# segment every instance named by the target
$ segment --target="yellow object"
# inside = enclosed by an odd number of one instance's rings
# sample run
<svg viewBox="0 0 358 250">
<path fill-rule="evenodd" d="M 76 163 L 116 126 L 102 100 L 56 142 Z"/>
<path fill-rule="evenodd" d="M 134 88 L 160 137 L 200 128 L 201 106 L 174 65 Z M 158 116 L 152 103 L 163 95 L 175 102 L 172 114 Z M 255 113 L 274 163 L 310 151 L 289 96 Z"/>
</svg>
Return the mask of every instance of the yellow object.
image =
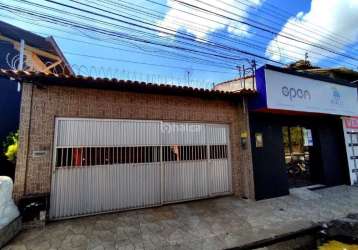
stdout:
<svg viewBox="0 0 358 250">
<path fill-rule="evenodd" d="M 326 243 L 319 247 L 319 250 L 358 250 L 358 245 L 351 245 L 345 244 L 341 242 L 337 241 L 330 241 Z"/>
<path fill-rule="evenodd" d="M 18 137 L 18 133 L 11 133 L 7 138 L 8 143 L 4 153 L 8 160 L 14 163 L 15 163 L 19 145 Z"/>
<path fill-rule="evenodd" d="M 247 138 L 248 136 L 247 132 L 245 131 L 241 132 L 241 133 L 240 137 L 243 138 Z"/>
<path fill-rule="evenodd" d="M 15 160 L 18 149 L 18 143 L 14 143 L 16 144 L 13 144 L 9 146 L 8 146 L 7 150 L 5 154 L 9 161 L 13 161 Z"/>
</svg>

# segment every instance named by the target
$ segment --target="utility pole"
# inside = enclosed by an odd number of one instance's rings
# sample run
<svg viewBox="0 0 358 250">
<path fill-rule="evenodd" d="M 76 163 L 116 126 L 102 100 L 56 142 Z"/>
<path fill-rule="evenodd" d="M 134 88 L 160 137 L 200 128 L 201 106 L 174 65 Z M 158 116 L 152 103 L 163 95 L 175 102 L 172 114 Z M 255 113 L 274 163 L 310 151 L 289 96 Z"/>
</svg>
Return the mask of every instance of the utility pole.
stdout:
<svg viewBox="0 0 358 250">
<path fill-rule="evenodd" d="M 305 55 L 305 61 L 304 59 L 306 65 L 308 62 L 308 52 L 306 52 Z"/>
<path fill-rule="evenodd" d="M 251 66 L 253 71 L 256 70 L 256 62 L 254 58 L 251 62 Z"/>
<path fill-rule="evenodd" d="M 252 88 L 255 89 L 256 89 L 256 62 L 254 58 L 251 62 L 252 72 Z"/>
<path fill-rule="evenodd" d="M 190 71 L 189 70 L 185 73 L 187 73 L 187 83 L 189 87 L 190 85 Z"/>
<path fill-rule="evenodd" d="M 236 69 L 237 69 L 239 74 L 239 78 L 241 78 L 241 66 L 238 66 L 237 64 Z"/>
</svg>

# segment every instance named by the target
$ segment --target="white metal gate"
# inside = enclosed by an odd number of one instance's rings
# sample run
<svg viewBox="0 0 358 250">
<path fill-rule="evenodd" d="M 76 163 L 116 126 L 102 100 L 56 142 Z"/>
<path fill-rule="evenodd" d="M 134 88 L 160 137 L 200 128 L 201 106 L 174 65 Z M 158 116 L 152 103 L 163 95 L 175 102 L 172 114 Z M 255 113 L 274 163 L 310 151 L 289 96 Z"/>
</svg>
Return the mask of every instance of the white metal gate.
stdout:
<svg viewBox="0 0 358 250">
<path fill-rule="evenodd" d="M 50 213 L 50 219 L 56 219 L 112 211 L 158 205 L 178 201 L 189 200 L 230 193 L 231 189 L 231 170 L 229 156 L 228 126 L 223 124 L 180 123 L 156 121 L 95 119 L 57 118 L 55 132 L 54 164 L 52 182 Z"/>
</svg>

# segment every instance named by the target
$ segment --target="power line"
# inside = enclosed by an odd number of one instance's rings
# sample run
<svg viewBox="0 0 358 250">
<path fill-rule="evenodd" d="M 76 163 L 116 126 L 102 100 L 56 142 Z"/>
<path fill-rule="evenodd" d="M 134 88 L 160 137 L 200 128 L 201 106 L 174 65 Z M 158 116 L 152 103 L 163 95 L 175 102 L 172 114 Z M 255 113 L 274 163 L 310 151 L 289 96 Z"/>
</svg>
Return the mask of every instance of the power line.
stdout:
<svg viewBox="0 0 358 250">
<path fill-rule="evenodd" d="M 259 49 L 265 49 L 264 47 L 256 45 L 251 43 L 238 40 L 231 39 L 226 37 L 214 34 L 213 36 L 217 38 L 237 44 L 239 44 L 250 47 L 251 48 L 259 51 Z M 162 16 L 154 15 L 144 11 L 139 11 L 139 10 L 132 7 L 128 7 L 125 9 L 128 9 L 133 12 L 142 14 L 147 15 L 153 16 L 157 18 L 162 18 Z M 135 15 L 132 13 L 126 13 L 122 11 L 124 10 L 114 9 L 112 6 L 111 9 L 120 11 L 120 13 L 124 13 L 129 15 L 132 17 L 140 18 L 140 17 Z M 197 31 L 203 34 L 206 33 L 199 29 L 194 29 Z M 206 43 L 207 43 L 210 41 L 201 39 L 200 40 Z M 292 57 L 293 60 L 298 60 L 301 58 L 296 57 L 294 58 Z M 143 18 L 141 18 L 141 20 L 145 20 L 148 24 L 148 20 Z M 186 34 L 184 33 L 179 31 L 176 32 L 180 34 Z M 276 53 L 273 51 L 269 51 L 274 54 Z M 96 2 L 104 2 L 99 0 L 99 1 Z M 89 1 L 87 2 L 92 2 L 93 4 L 93 1 Z M 108 11 L 106 12 L 111 13 L 110 11 L 108 12 Z M 133 4 L 131 5 L 136 5 L 134 4 Z M 175 31 L 173 30 L 172 30 L 170 31 Z"/>
<path fill-rule="evenodd" d="M 310 35 L 314 34 L 328 39 L 329 41 L 333 42 L 333 44 L 329 44 L 331 48 L 335 48 L 337 44 L 343 47 L 348 43 L 350 42 L 347 41 L 343 42 L 336 38 L 336 39 L 332 38 L 334 34 L 326 33 L 322 33 L 322 30 L 319 31 L 302 26 L 295 23 L 292 23 L 292 25 L 300 29 L 298 30 L 293 28 L 289 28 L 287 29 L 293 32 L 288 34 L 297 38 L 295 34 L 293 34 L 298 33 L 302 35 L 306 35 L 307 34 L 302 31 L 306 31 L 310 32 Z M 279 20 L 287 21 L 288 20 L 282 18 L 281 16 L 272 14 L 272 12 L 267 12 L 263 9 L 260 9 L 260 15 L 259 15 L 255 13 L 249 13 L 252 15 L 263 19 L 273 23 L 279 26 L 280 28 L 281 24 L 282 23 L 277 22 L 271 18 L 268 18 L 261 14 L 265 14 Z M 216 0 L 230 7 L 231 8 L 237 9 L 243 11 L 243 9 L 236 6 L 232 4 L 230 4 L 221 0 Z M 245 6 L 249 8 L 253 8 L 250 5 L 240 0 L 235 0 L 235 2 Z"/>
<path fill-rule="evenodd" d="M 134 18 L 130 18 L 125 16 L 114 13 L 108 10 L 106 10 L 83 3 L 79 1 L 73 0 L 69 0 L 71 1 L 82 5 L 88 7 L 96 9 L 96 10 L 105 11 L 105 12 L 120 16 L 121 17 L 127 18 L 133 21 L 144 23 L 148 25 L 152 25 L 150 23 L 145 22 L 141 22 L 141 21 Z M 226 48 L 230 50 L 235 50 L 235 48 L 238 52 L 243 53 L 245 54 L 245 52 L 241 50 L 237 50 L 236 48 L 226 46 L 222 44 L 216 43 L 213 44 L 213 46 L 219 46 L 222 48 Z M 182 32 L 179 32 L 171 29 L 165 28 L 165 30 L 169 31 L 169 36 L 171 32 L 175 32 L 180 34 L 181 35 L 186 35 L 184 36 L 188 35 Z M 246 50 L 246 54 L 252 56 L 259 57 L 257 54 L 249 53 Z M 206 41 L 201 41 L 211 45 L 210 41 L 204 40 Z M 44 0 L 46 1 L 54 3 L 56 3 L 55 1 L 51 0 Z M 105 16 L 97 13 L 95 13 L 95 14 L 98 15 L 103 16 Z M 153 25 L 154 26 L 157 28 L 159 27 L 157 25 Z M 107 16 L 106 16 L 107 18 L 114 19 Z M 265 59 L 264 58 L 261 57 L 261 59 Z M 162 29 L 164 28 L 160 27 L 158 28 L 162 28 Z M 267 60 L 266 56 L 265 58 Z M 199 1 L 201 0 L 196 0 Z M 199 39 L 202 40 L 204 39 Z"/>
<path fill-rule="evenodd" d="M 95 15 L 112 20 L 120 22 L 122 22 L 129 25 L 133 25 L 140 28 L 148 29 L 152 31 L 157 32 L 157 29 L 154 29 L 150 28 L 130 22 L 129 22 L 115 18 L 95 12 L 81 9 L 76 7 L 61 3 L 51 0 L 45 0 L 45 1 L 57 4 L 61 6 L 70 8 L 78 10 L 86 13 Z M 159 32 L 163 32 L 168 35 L 172 35 L 174 34 L 170 32 L 176 32 L 176 31 L 166 28 L 162 28 L 156 25 L 141 21 L 134 18 L 127 17 L 119 14 L 114 13 L 110 11 L 99 8 L 86 4 L 80 2 L 75 0 L 70 0 L 70 1 L 89 7 L 99 10 L 103 11 L 123 17 L 133 21 L 142 23 L 166 30 L 167 31 L 162 31 L 162 30 Z M 221 44 L 217 43 L 213 43 L 209 41 L 201 41 L 207 43 L 212 46 L 217 46 L 224 49 L 233 50 L 240 53 L 258 58 L 266 60 L 271 62 L 278 63 L 280 62 L 278 62 L 259 55 L 239 49 Z M 187 39 L 189 36 L 189 40 L 191 40 L 194 38 L 184 33 L 180 33 L 182 39 Z M 202 40 L 204 39 L 199 39 Z"/>
<path fill-rule="evenodd" d="M 66 54 L 83 57 L 109 61 L 124 62 L 129 63 L 146 65 L 158 67 L 171 68 L 185 70 L 187 70 L 187 68 L 183 67 L 172 66 L 160 64 L 156 64 L 143 62 L 129 60 L 125 60 L 116 58 L 97 56 L 91 55 L 78 53 L 69 51 L 62 51 Z M 191 68 L 192 70 L 206 72 L 224 74 L 234 74 L 231 72 L 226 72 L 220 71 L 210 70 L 199 68 Z M 91 43 L 86 42 L 78 40 L 63 37 L 59 37 L 66 40 L 74 41 L 82 43 L 86 43 L 91 44 L 97 46 L 118 49 L 118 48 L 100 45 L 99 44 Z M 234 70 L 234 68 L 228 68 L 226 69 Z M 76 63 L 72 65 L 76 66 Z M 83 67 L 82 65 L 80 68 Z M 46 35 L 48 35 L 47 32 Z M 59 36 L 54 36 L 57 37 Z"/>
<path fill-rule="evenodd" d="M 150 55 L 161 58 L 169 59 L 177 61 L 182 61 L 186 62 L 193 63 L 210 66 L 210 67 L 214 67 L 233 70 L 235 68 L 231 66 L 231 65 L 218 63 L 217 61 L 208 61 L 201 58 L 192 58 L 195 60 L 199 60 L 197 61 L 183 60 L 183 59 L 161 55 L 159 56 L 156 54 L 140 51 L 118 48 L 120 47 L 108 46 L 101 44 L 88 42 L 81 40 L 79 40 L 61 36 L 51 34 L 47 33 L 39 32 L 37 33 L 42 34 L 48 36 L 53 36 L 57 38 L 69 41 L 96 46 L 104 48 L 107 48 L 127 52 Z M 56 29 L 57 30 L 64 33 L 69 35 L 73 35 L 83 37 L 87 37 L 85 36 L 74 33 L 71 33 Z M 36 24 L 29 22 L 24 22 L 31 24 L 46 27 L 46 26 Z M 18 19 L 15 19 L 23 22 L 25 21 Z M 52 26 L 51 29 L 55 29 Z M 202 63 L 205 62 L 205 61 L 208 63 Z M 181 55 L 177 55 L 175 56 L 179 56 Z M 13 18 L 14 20 L 14 17 L 10 17 Z"/>
<path fill-rule="evenodd" d="M 131 6 L 135 5 L 136 4 L 131 4 L 130 7 L 123 5 L 117 3 L 120 2 L 126 2 L 120 0 L 117 2 L 103 0 L 99 0 L 95 2 L 99 2 L 104 3 L 108 2 L 114 5 L 124 7 L 137 13 L 139 13 L 138 9 L 136 9 Z M 258 50 L 259 49 L 266 49 L 262 47 L 252 43 L 244 42 L 243 44 L 250 47 Z M 239 40 L 234 41 L 233 39 L 229 39 L 215 34 L 213 34 L 213 37 L 216 37 L 222 39 L 226 41 L 231 41 L 234 43 L 238 43 L 236 42 L 243 43 Z M 296 61 L 301 59 L 301 57 L 291 57 L 285 56 L 291 60 Z M 280 53 L 274 52 L 268 49 L 269 50 L 265 50 L 273 55 L 277 55 L 281 56 Z M 330 60 L 338 61 L 337 59 L 327 56 L 325 56 L 325 59 Z M 198 29 L 194 29 L 192 28 L 192 24 L 190 24 L 190 29 L 192 29 L 201 33 L 206 33 Z M 143 11 L 141 12 L 142 14 L 153 16 L 153 14 Z M 346 63 L 355 67 L 356 65 L 349 62 L 346 62 Z M 154 13 L 154 17 L 159 18 L 162 16 L 155 15 Z M 161 12 L 151 10 L 151 11 L 156 13 L 160 13 Z M 306 52 L 306 49 L 299 48 L 304 52 Z M 317 53 L 313 52 L 312 54 L 317 54 L 322 56 L 322 54 Z M 189 14 L 188 12 L 186 12 L 182 10 L 176 9 L 183 12 Z M 168 6 L 162 4 L 156 3 L 159 5 L 164 6 Z M 286 50 L 292 53 L 292 51 L 290 49 Z M 177 17 L 175 19 L 184 20 Z M 294 52 L 293 53 L 302 56 L 296 52 Z M 155 3 L 157 2 L 150 1 L 148 0 L 150 2 Z M 171 6 L 172 9 L 175 9 L 174 7 Z M 141 8 L 148 10 L 148 8 Z M 296 46 L 292 46 L 297 48 L 299 47 Z M 113 9 L 113 6 L 111 6 L 111 9 Z M 132 12 L 130 16 L 133 16 Z M 200 25 L 205 27 L 204 23 L 203 25 Z M 316 56 L 312 56 L 313 59 Z M 211 21 L 213 20 L 209 19 L 207 19 Z M 92 2 L 94 1 L 90 1 L 88 2 Z M 123 10 L 121 10 L 122 14 Z M 118 10 L 119 12 L 119 9 L 115 9 Z M 195 14 L 190 13 L 193 15 Z"/>
<path fill-rule="evenodd" d="M 296 14 L 288 12 L 288 11 L 281 8 L 266 1 L 264 5 L 263 4 L 263 8 L 267 8 L 270 10 L 266 13 L 276 13 L 277 17 L 281 17 L 281 21 L 282 20 L 286 21 L 287 18 L 292 18 L 290 17 L 296 16 Z M 352 40 L 344 36 L 344 34 L 336 34 L 329 31 L 326 27 L 309 22 L 308 24 L 311 24 L 313 27 L 310 28 L 316 28 L 314 29 L 318 32 L 322 32 L 320 31 L 324 30 L 330 33 L 330 36 L 335 37 L 335 39 L 341 40 L 344 43 L 352 43 Z M 234 1 L 238 2 L 242 2 L 239 0 L 234 0 Z M 300 26 L 304 28 L 304 26 L 300 25 L 298 26 Z M 262 11 L 262 8 L 259 10 Z"/>
<path fill-rule="evenodd" d="M 72 21 L 71 22 L 62 18 L 56 17 L 52 17 L 52 19 L 49 15 L 43 14 L 39 15 L 33 12 L 26 10 L 22 9 L 23 12 L 32 15 L 34 15 L 40 18 L 45 19 L 49 22 L 49 18 L 52 22 L 58 23 L 61 21 L 62 24 L 64 24 L 81 28 L 87 29 L 108 35 L 114 35 L 114 36 L 118 35 L 118 32 L 109 31 L 107 30 L 103 31 L 103 29 L 95 28 L 77 24 Z M 134 41 L 147 43 L 156 44 L 160 46 L 165 46 L 179 49 L 183 49 L 187 51 L 204 53 L 210 55 L 227 59 L 237 60 L 241 60 L 241 58 L 235 58 L 231 56 L 222 55 L 222 53 L 218 54 L 209 53 L 201 51 L 197 51 L 190 49 L 176 46 L 172 46 L 164 45 L 160 43 L 156 42 L 154 43 L 150 41 L 131 36 L 130 35 L 121 33 L 119 34 L 121 38 L 126 39 L 134 40 Z M 264 57 L 251 53 L 231 48 L 222 48 L 230 51 L 235 50 L 241 53 L 247 54 L 269 61 L 280 64 L 282 63 L 272 60 L 268 59 Z M 186 45 L 194 46 L 199 47 L 192 43 L 195 40 L 187 38 L 191 43 L 185 42 Z M 140 25 L 135 26 L 145 29 L 154 30 L 141 25 Z M 217 47 L 214 47 L 211 43 L 212 49 L 217 49 Z M 128 29 L 127 27 L 120 26 L 121 28 Z M 111 22 L 110 25 L 119 27 L 115 25 Z M 84 18 L 91 20 L 91 18 L 85 17 Z M 106 23 L 107 22 L 99 21 L 102 23 Z M 5 6 L 5 8 L 9 8 L 9 6 Z M 139 32 L 138 29 L 134 31 Z M 73 15 L 73 13 L 67 13 Z M 76 15 L 82 17 L 84 16 L 78 15 Z M 206 51 L 209 48 L 205 48 Z M 92 19 L 93 21 L 97 19 Z M 127 22 L 125 23 L 132 24 Z M 121 21 L 123 20 L 118 20 Z"/>
<path fill-rule="evenodd" d="M 231 47 L 230 49 L 232 49 Z M 47 6 L 47 8 L 48 8 L 48 7 Z"/>
<path fill-rule="evenodd" d="M 237 49 L 232 47 L 220 44 L 214 43 L 209 43 L 211 42 L 203 39 L 200 47 L 193 43 L 194 41 L 192 36 L 188 36 L 187 34 L 178 37 L 190 43 L 186 42 L 184 44 L 189 46 L 195 46 L 201 49 L 204 49 L 203 45 L 211 46 L 210 50 L 215 48 L 215 51 L 219 49 L 226 50 L 230 52 L 235 51 L 241 53 L 246 51 L 241 50 L 237 51 Z M 222 55 L 216 54 L 220 52 L 216 52 L 207 54 L 206 55 L 224 59 L 229 60 L 241 60 L 241 58 L 234 58 L 231 56 L 227 56 L 223 57 Z M 168 46 L 167 44 L 167 48 L 178 49 L 182 49 L 188 52 L 199 53 L 203 55 L 203 51 L 194 51 L 187 48 L 182 48 L 174 46 Z M 113 36 L 113 32 L 108 30 L 103 32 L 103 30 L 97 29 L 94 31 L 100 33 Z M 132 40 L 139 42 L 147 42 L 149 41 L 135 39 L 135 37 L 127 36 L 129 37 L 121 37 L 121 39 L 125 39 Z M 137 26 L 142 29 L 149 30 L 156 33 L 159 29 L 154 29 L 141 25 Z M 115 25 L 113 23 L 109 23 L 105 23 L 116 27 L 120 27 L 136 32 L 140 32 L 138 30 L 130 29 L 126 27 Z M 149 35 L 153 38 L 159 38 L 152 34 L 141 32 L 143 34 Z M 98 13 L 93 13 L 93 15 L 102 15 L 102 17 L 109 17 Z M 261 57 L 260 59 L 268 61 L 269 59 L 265 57 Z M 171 35 L 177 31 L 169 30 Z M 250 56 L 257 57 L 258 55 L 252 53 Z M 80 25 L 76 28 L 87 28 Z M 50 2 L 60 4 L 60 3 L 53 1 L 47 1 Z M 121 15 L 124 19 L 129 17 Z M 116 21 L 123 22 L 122 20 L 115 19 Z M 108 11 L 103 9 L 97 8 L 102 11 Z M 73 26 L 68 21 L 67 25 Z M 84 4 L 77 1 L 72 1 L 77 3 Z M 142 22 L 140 23 L 148 24 L 148 22 Z M 138 20 L 132 19 L 137 22 L 141 22 Z M 280 62 L 275 61 L 273 62 L 281 64 Z M 87 5 L 89 7 L 93 7 L 95 6 Z M 91 20 L 99 21 L 100 20 L 92 19 Z M 158 43 L 153 43 L 154 45 L 158 45 Z M 115 15 L 118 13 L 111 12 Z M 133 23 L 125 23 L 130 25 Z M 83 11 L 81 8 L 79 11 Z M 66 24 L 63 21 L 62 24 Z M 158 46 L 164 46 L 162 44 Z M 78 16 L 84 17 L 80 15 Z M 110 17 L 109 18 L 114 19 Z M 71 14 L 73 13 L 68 13 Z M 125 34 L 120 34 L 123 35 Z"/>
<path fill-rule="evenodd" d="M 111 23 L 106 22 L 84 16 L 73 14 L 75 13 L 70 13 L 59 10 L 65 14 L 70 15 L 77 17 L 82 17 L 91 21 L 98 22 L 102 24 L 108 24 L 114 27 L 123 29 L 137 32 L 139 35 L 140 33 L 143 38 L 143 35 L 149 36 L 149 38 L 157 38 L 160 36 L 154 36 L 153 34 L 137 30 L 137 29 L 130 28 L 123 26 L 115 25 Z M 88 26 L 85 26 L 81 24 L 77 24 L 72 21 L 65 20 L 66 19 L 60 19 L 65 21 L 60 22 L 62 23 L 60 24 L 66 24 L 71 26 L 71 27 L 75 26 L 79 28 L 86 28 L 88 29 Z M 49 21 L 49 18 L 54 24 L 59 23 L 60 18 L 58 17 L 52 17 L 48 15 L 44 14 L 41 14 L 45 17 L 40 16 L 36 15 L 44 20 L 44 17 L 48 19 L 45 21 Z M 103 34 L 112 35 L 113 35 L 113 32 L 108 30 L 99 29 L 93 29 L 90 28 L 89 30 L 95 30 L 98 32 L 99 30 L 103 32 L 100 33 L 106 32 Z M 120 34 L 122 39 L 123 38 L 130 38 L 134 39 L 134 37 L 124 33 L 121 33 L 115 32 L 116 34 Z M 199 48 L 203 48 L 200 46 L 186 42 L 181 42 L 182 44 L 194 46 Z M 181 48 L 192 52 L 196 52 L 205 53 L 201 51 L 195 51 L 191 49 L 183 48 Z M 212 54 L 206 53 L 204 54 L 208 55 L 219 56 L 216 54 Z M 32 12 L 32 13 L 27 11 L 26 13 L 34 15 L 36 13 Z M 231 59 L 240 60 L 239 58 L 232 58 L 231 56 Z M 52 9 L 49 7 L 45 6 L 45 8 Z M 230 59 L 230 57 L 226 57 L 226 59 Z M 189 42 L 193 42 L 190 39 Z M 27 10 L 23 10 L 21 11 L 25 11 Z"/>
<path fill-rule="evenodd" d="M 138 38 L 124 33 L 120 33 L 109 30 L 97 28 L 92 26 L 85 25 L 77 23 L 71 22 L 65 19 L 61 19 L 61 20 L 57 17 L 53 17 L 46 15 L 43 13 L 38 14 L 33 12 L 29 12 L 23 9 L 22 8 L 23 14 L 28 14 L 36 17 L 47 22 L 59 25 L 63 25 L 71 27 L 71 28 L 82 29 L 99 33 L 100 34 L 105 35 L 112 36 L 116 38 L 125 39 L 141 42 L 151 44 L 157 45 L 169 48 L 180 49 L 184 51 L 195 52 L 204 54 L 209 55 L 211 55 L 223 58 L 236 60 L 240 60 L 240 58 L 228 57 L 217 54 L 212 54 L 194 50 L 183 47 L 166 45 L 164 44 L 154 43 L 147 40 Z M 127 29 L 124 26 L 120 28 L 122 28 Z M 144 32 L 140 32 L 143 33 L 144 35 Z"/>
<path fill-rule="evenodd" d="M 104 59 L 103 57 L 102 59 Z M 135 63 L 137 63 L 136 61 Z M 112 60 L 112 59 L 111 58 L 111 60 Z M 162 66 L 163 66 L 163 65 L 162 64 Z M 206 71 L 207 71 L 207 70 L 206 69 Z"/>
<path fill-rule="evenodd" d="M 277 36 L 281 36 L 288 39 L 303 43 L 307 45 L 313 46 L 321 49 L 326 50 L 332 53 L 337 53 L 334 51 L 330 51 L 333 49 L 320 46 L 317 45 L 309 42 L 308 43 L 306 39 L 299 38 L 295 36 L 291 37 L 293 35 L 290 33 L 283 32 L 279 30 L 270 30 L 267 32 L 275 32 Z M 264 24 L 265 23 L 258 22 L 252 19 L 238 14 L 231 11 L 226 11 L 230 14 L 235 15 L 239 17 L 244 18 L 248 21 L 252 22 L 252 23 L 256 23 L 261 26 L 261 30 L 263 30 L 262 27 L 265 27 L 265 29 L 272 29 L 272 26 Z M 233 5 L 226 4 L 227 6 L 228 5 L 232 8 L 241 10 L 243 10 Z M 211 4 L 207 3 L 205 3 L 207 6 L 214 7 L 216 7 Z M 201 3 L 204 3 L 202 0 L 194 0 Z M 216 0 L 218 1 L 225 4 L 225 2 L 221 0 Z M 246 22 L 248 24 L 245 24 L 254 27 L 251 23 L 251 25 Z M 345 56 L 345 54 L 344 54 L 340 54 L 338 55 Z M 225 9 L 219 8 L 217 9 L 221 10 Z M 357 60 L 358 60 L 357 58 L 351 58 Z M 299 33 L 296 30 L 295 33 Z M 336 45 L 332 47 L 336 48 Z M 172 0 L 175 1 L 180 1 L 178 0 Z M 325 35 L 323 34 L 321 33 L 321 35 Z M 254 28 L 259 28 L 257 27 L 256 27 Z"/>
<path fill-rule="evenodd" d="M 142 62 L 137 61 L 120 59 L 108 57 L 98 56 L 91 55 L 78 53 L 74 52 L 66 51 L 63 52 L 70 55 L 85 57 L 102 60 L 114 61 L 119 62 L 123 62 L 137 64 L 152 66 L 159 67 L 170 68 L 186 70 L 188 69 L 184 67 L 172 66 L 167 65 L 150 63 Z M 210 70 L 199 68 L 192 68 L 193 70 L 198 71 L 209 72 L 213 73 L 228 74 L 232 74 L 231 72 L 227 72 Z"/>
<path fill-rule="evenodd" d="M 338 59 L 331 57 L 327 55 L 324 55 L 318 52 L 314 51 L 309 51 L 305 48 L 300 47 L 296 45 L 289 44 L 281 41 L 280 44 L 283 44 L 289 46 L 289 48 L 285 50 L 289 51 L 287 52 L 291 52 L 293 51 L 289 49 L 292 47 L 301 50 L 305 53 L 306 51 L 310 52 L 310 54 L 314 54 L 316 55 L 325 57 L 327 59 L 334 61 L 340 62 Z M 164 7 L 168 7 L 186 14 L 189 14 L 196 17 L 204 19 L 203 18 L 203 17 L 197 14 L 188 12 L 184 10 L 173 7 L 169 7 L 168 5 L 162 4 L 152 0 L 145 0 L 145 1 Z M 204 18 L 211 22 L 214 22 L 231 28 L 235 30 L 243 30 L 241 29 L 236 27 L 219 21 L 208 18 Z M 264 35 L 264 34 L 257 33 L 249 30 L 244 30 L 247 32 L 251 34 L 259 37 L 266 38 L 271 40 L 273 38 Z M 355 67 L 356 67 L 356 65 L 349 62 L 346 63 L 349 64 Z M 291 60 L 293 59 L 286 55 L 285 57 Z M 281 57 L 283 55 L 279 54 L 280 58 Z M 273 55 L 278 53 L 272 53 Z M 314 58 L 316 57 L 311 56 Z"/>
<path fill-rule="evenodd" d="M 230 11 L 225 10 L 221 8 L 217 8 L 218 9 L 222 11 L 226 12 L 232 15 L 239 17 L 239 19 L 232 18 L 228 16 L 206 9 L 197 6 L 180 0 L 172 0 L 174 1 L 198 10 L 212 14 L 229 20 L 243 24 L 262 31 L 275 35 L 294 41 L 300 43 L 315 47 L 319 49 L 324 50 L 337 55 L 348 58 L 353 60 L 358 61 L 358 59 L 345 54 L 340 53 L 324 47 L 294 38 L 283 34 L 278 33 L 269 29 L 270 28 L 264 28 L 258 25 L 262 25 L 265 27 L 266 25 L 256 22 L 258 24 L 253 24 L 246 21 L 244 21 L 238 20 L 244 17 Z M 204 1 L 198 0 L 197 1 L 204 4 L 212 8 L 216 8 L 216 7 L 211 4 L 203 2 Z"/>
<path fill-rule="evenodd" d="M 232 39 L 228 37 L 222 36 L 215 34 L 212 35 L 212 36 L 223 40 L 231 42 L 235 44 L 240 44 L 248 47 L 257 51 L 266 50 L 266 48 L 264 47 L 251 42 L 242 41 L 237 39 Z M 141 11 L 138 9 L 132 7 L 134 6 L 139 6 L 135 4 L 131 4 L 131 7 L 123 5 L 117 3 L 113 3 L 113 5 L 120 6 L 120 7 L 136 13 L 157 18 L 158 19 L 164 17 L 159 15 L 150 13 L 145 11 Z M 191 29 L 192 29 L 202 34 L 206 34 L 202 29 L 198 29 L 196 25 L 194 29 L 192 23 L 190 23 Z M 301 58 L 297 57 L 290 57 L 291 60 L 298 60 Z M 177 18 L 175 19 L 180 20 L 188 23 L 188 20 L 185 20 L 181 18 Z M 99 0 L 95 2 L 99 2 L 107 4 L 107 2 L 102 0 Z M 279 55 L 279 54 L 273 51 L 269 50 L 270 53 L 274 54 Z M 133 15 L 133 13 L 126 13 L 129 15 L 129 14 L 138 18 L 140 17 Z M 162 14 L 161 12 L 150 10 L 153 12 Z M 124 12 L 123 10 L 115 9 L 116 10 L 121 11 L 121 13 L 125 13 Z M 204 24 L 200 26 L 203 27 L 208 27 L 208 26 Z M 149 8 L 144 8 L 142 7 L 141 8 L 149 10 L 147 9 Z M 87 2 L 92 2 L 93 4 L 93 1 L 89 1 Z M 297 53 L 296 53 L 294 54 L 301 55 Z M 110 8 L 113 9 L 113 6 Z"/>
</svg>

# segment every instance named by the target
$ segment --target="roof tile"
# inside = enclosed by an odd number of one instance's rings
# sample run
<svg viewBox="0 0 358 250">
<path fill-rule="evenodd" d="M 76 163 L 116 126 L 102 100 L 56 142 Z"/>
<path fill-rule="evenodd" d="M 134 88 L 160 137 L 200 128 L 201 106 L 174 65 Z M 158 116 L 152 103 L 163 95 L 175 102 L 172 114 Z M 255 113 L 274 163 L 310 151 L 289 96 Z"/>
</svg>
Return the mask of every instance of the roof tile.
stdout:
<svg viewBox="0 0 358 250">
<path fill-rule="evenodd" d="M 244 95 L 255 95 L 256 91 L 249 89 L 243 89 L 238 92 L 225 92 L 227 91 L 200 88 L 196 88 L 185 86 L 152 83 L 142 82 L 112 78 L 113 79 L 85 76 L 80 75 L 74 76 L 69 75 L 35 72 L 0 69 L 0 76 L 14 79 L 19 81 L 23 81 L 47 85 L 69 86 L 73 87 L 107 89 L 141 92 L 159 93 L 180 95 L 216 97 L 227 98 L 233 98 Z"/>
</svg>

